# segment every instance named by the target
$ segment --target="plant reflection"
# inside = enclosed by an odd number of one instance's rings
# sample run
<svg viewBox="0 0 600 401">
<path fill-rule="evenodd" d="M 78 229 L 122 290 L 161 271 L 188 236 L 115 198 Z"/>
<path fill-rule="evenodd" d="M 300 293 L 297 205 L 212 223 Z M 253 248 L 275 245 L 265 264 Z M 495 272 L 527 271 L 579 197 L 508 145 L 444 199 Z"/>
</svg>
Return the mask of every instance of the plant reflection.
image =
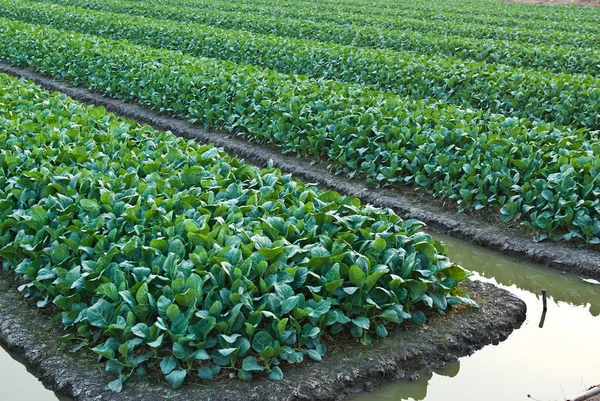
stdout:
<svg viewBox="0 0 600 401">
<path fill-rule="evenodd" d="M 589 307 L 589 312 L 594 316 L 600 316 L 600 285 L 596 285 L 585 282 L 575 275 L 561 273 L 557 270 L 532 264 L 524 261 L 509 257 L 493 251 L 445 236 L 435 234 L 435 238 L 445 243 L 448 248 L 448 255 L 452 260 L 466 268 L 486 278 L 494 279 L 500 284 L 507 286 L 514 286 L 520 289 L 535 294 L 541 302 L 541 291 L 546 290 L 549 298 L 557 302 L 565 302 L 572 305 Z"/>
</svg>

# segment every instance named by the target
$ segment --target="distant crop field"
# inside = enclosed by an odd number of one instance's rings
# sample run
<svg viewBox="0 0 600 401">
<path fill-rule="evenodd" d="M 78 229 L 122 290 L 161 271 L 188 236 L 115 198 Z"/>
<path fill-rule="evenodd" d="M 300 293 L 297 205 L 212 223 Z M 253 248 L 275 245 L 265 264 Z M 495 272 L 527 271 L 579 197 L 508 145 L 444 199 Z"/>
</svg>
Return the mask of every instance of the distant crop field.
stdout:
<svg viewBox="0 0 600 401">
<path fill-rule="evenodd" d="M 504 1 L 513 2 L 526 4 L 543 5 L 548 5 L 571 6 L 600 7 L 600 0 L 506 0 Z"/>
</svg>

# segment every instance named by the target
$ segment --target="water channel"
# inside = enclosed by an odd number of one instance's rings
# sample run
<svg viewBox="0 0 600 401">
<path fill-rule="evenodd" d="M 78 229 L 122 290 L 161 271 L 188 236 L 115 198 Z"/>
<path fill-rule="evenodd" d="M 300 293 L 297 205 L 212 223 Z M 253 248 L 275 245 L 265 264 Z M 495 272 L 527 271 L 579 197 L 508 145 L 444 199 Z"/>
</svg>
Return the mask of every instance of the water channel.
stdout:
<svg viewBox="0 0 600 401">
<path fill-rule="evenodd" d="M 448 237 L 435 234 L 435 237 L 447 244 L 450 258 L 475 273 L 475 278 L 494 283 L 514 293 L 527 303 L 528 310 L 526 322 L 505 341 L 496 346 L 491 345 L 440 370 L 429 374 L 423 373 L 417 381 L 397 381 L 377 389 L 371 393 L 362 393 L 349 399 L 353 401 L 417 401 L 421 400 L 432 401 L 550 401 L 561 400 L 580 393 L 588 387 L 600 383 L 600 347 L 597 342 L 600 335 L 600 285 L 588 284 L 576 276 L 565 274 Z M 25 401 L 68 400 L 49 391 L 21 364 L 0 348 L 0 400 Z M 544 288 L 548 293 L 548 310 L 541 328 L 542 304 L 540 293 Z"/>
<path fill-rule="evenodd" d="M 433 401 L 558 401 L 579 394 L 592 385 L 600 384 L 600 349 L 598 342 L 600 331 L 600 286 L 585 282 L 578 277 L 530 263 L 445 236 L 434 235 L 448 245 L 449 258 L 476 273 L 475 278 L 493 283 L 512 292 L 528 304 L 527 318 L 521 328 L 512 333 L 508 339 L 496 346 L 491 345 L 442 369 L 431 374 L 422 374 L 419 380 L 411 382 L 404 380 L 391 383 L 371 393 L 364 393 L 352 398 L 351 401 L 416 401 L 420 400 Z M 548 308 L 542 327 L 540 327 L 543 307 L 540 293 L 545 289 L 548 295 Z"/>
</svg>

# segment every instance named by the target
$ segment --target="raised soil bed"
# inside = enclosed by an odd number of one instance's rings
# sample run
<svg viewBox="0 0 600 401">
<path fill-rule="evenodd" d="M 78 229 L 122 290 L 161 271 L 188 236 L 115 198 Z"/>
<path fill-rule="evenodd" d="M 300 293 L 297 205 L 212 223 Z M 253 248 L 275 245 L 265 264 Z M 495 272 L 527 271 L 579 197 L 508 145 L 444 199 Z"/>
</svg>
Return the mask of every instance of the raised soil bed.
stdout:
<svg viewBox="0 0 600 401">
<path fill-rule="evenodd" d="M 41 312 L 18 292 L 11 276 L 0 274 L 0 344 L 18 356 L 26 365 L 49 389 L 72 397 L 78 401 L 111 401 L 205 400 L 218 401 L 247 400 L 275 401 L 286 400 L 339 400 L 352 393 L 371 390 L 380 383 L 403 378 L 413 378 L 421 371 L 439 368 L 448 362 L 470 354 L 489 344 L 497 344 L 507 338 L 512 331 L 520 326 L 525 319 L 526 307 L 523 301 L 506 291 L 487 283 L 467 280 L 462 286 L 479 305 L 479 309 L 460 307 L 453 310 L 445 316 L 432 316 L 426 328 L 407 325 L 400 326 L 387 337 L 367 346 L 346 340 L 330 342 L 328 354 L 322 362 L 308 362 L 297 365 L 283 366 L 285 380 L 278 382 L 260 378 L 250 383 L 224 378 L 209 384 L 202 384 L 199 380 L 175 390 L 163 383 L 146 380 L 129 380 L 121 393 L 113 393 L 105 387 L 110 380 L 102 370 L 103 365 L 96 362 L 95 355 L 83 349 L 75 353 L 56 339 L 63 334 L 60 325 L 51 323 L 49 315 Z"/>
</svg>

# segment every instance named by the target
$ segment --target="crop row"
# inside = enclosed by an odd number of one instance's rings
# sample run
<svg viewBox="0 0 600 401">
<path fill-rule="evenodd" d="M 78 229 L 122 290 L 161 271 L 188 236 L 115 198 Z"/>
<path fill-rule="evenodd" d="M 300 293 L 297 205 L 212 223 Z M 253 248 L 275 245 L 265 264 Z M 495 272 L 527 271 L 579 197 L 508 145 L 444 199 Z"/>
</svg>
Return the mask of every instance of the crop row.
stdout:
<svg viewBox="0 0 600 401">
<path fill-rule="evenodd" d="M 462 210 L 472 208 L 499 211 L 504 221 L 523 221 L 540 239 L 550 236 L 565 240 L 580 238 L 589 243 L 600 243 L 600 185 L 598 178 L 599 163 L 597 135 L 583 130 L 559 130 L 553 125 L 426 102 L 369 91 L 360 86 L 280 74 L 250 66 L 210 59 L 196 58 L 171 51 L 155 49 L 120 41 L 73 33 L 0 19 L 0 57 L 15 64 L 33 67 L 46 74 L 64 79 L 123 99 L 134 99 L 143 104 L 210 127 L 222 128 L 260 142 L 275 143 L 285 152 L 293 152 L 320 159 L 329 159 L 333 172 L 350 176 L 365 175 L 369 183 L 406 182 L 457 202 Z"/>
<path fill-rule="evenodd" d="M 404 50 L 416 53 L 437 54 L 472 60 L 506 64 L 526 68 L 535 68 L 557 72 L 598 74 L 597 66 L 600 62 L 600 50 L 576 48 L 565 48 L 543 45 L 533 47 L 515 42 L 496 40 L 487 40 L 392 30 L 366 26 L 349 26 L 323 22 L 313 22 L 261 16 L 255 16 L 245 13 L 198 10 L 127 1 L 107 0 L 51 0 L 52 3 L 76 6 L 90 9 L 108 11 L 163 19 L 198 23 L 227 29 L 244 30 L 252 32 L 332 43 L 397 50 Z"/>
<path fill-rule="evenodd" d="M 315 78 L 326 78 L 368 85 L 372 89 L 415 98 L 436 98 L 467 107 L 481 108 L 518 117 L 553 121 L 559 124 L 595 128 L 600 127 L 600 80 L 589 76 L 557 75 L 531 70 L 527 71 L 483 63 L 465 63 L 464 61 L 365 48 L 360 48 L 270 36 L 174 22 L 168 24 L 161 20 L 65 7 L 26 3 L 17 4 L 10 0 L 0 0 L 0 12 L 5 17 L 119 39 L 127 39 L 135 43 L 176 50 L 199 56 L 212 57 L 270 68 L 286 74 L 305 74 Z"/>
<path fill-rule="evenodd" d="M 142 376 L 161 371 L 171 385 L 177 388 L 191 371 L 207 381 L 224 369 L 235 371 L 243 381 L 263 371 L 276 381 L 282 379 L 281 360 L 299 364 L 306 357 L 320 361 L 327 349 L 319 340 L 324 333 L 348 332 L 367 344 L 373 335 L 385 337 L 389 328 L 408 319 L 422 326 L 428 309 L 443 311 L 451 304 L 470 303 L 468 298 L 451 296 L 451 291 L 469 274 L 443 256 L 443 247 L 419 230 L 423 223 L 413 220 L 403 221 L 390 210 L 361 205 L 357 199 L 315 189 L 271 168 L 261 170 L 237 160 L 210 146 L 200 146 L 110 115 L 103 110 L 80 105 L 63 95 L 46 93 L 31 84 L 1 75 L 0 84 L 0 253 L 4 268 L 19 274 L 27 282 L 19 288 L 28 296 L 38 300 L 38 307 L 54 305 L 58 320 L 70 330 L 63 340 L 78 340 L 108 361 L 107 371 L 118 378 L 108 385 L 117 392 L 132 373 Z"/>
<path fill-rule="evenodd" d="M 454 3 L 459 7 L 446 7 L 450 2 L 410 2 L 394 3 L 391 8 L 389 3 L 382 3 L 378 5 L 371 2 L 361 1 L 355 4 L 345 1 L 341 7 L 338 1 L 331 2 L 296 0 L 289 0 L 278 2 L 263 0 L 255 1 L 239 1 L 235 3 L 244 6 L 250 5 L 265 6 L 270 4 L 274 8 L 279 9 L 286 8 L 303 12 L 307 10 L 324 11 L 335 13 L 342 11 L 346 13 L 382 17 L 408 17 L 427 19 L 431 21 L 455 21 L 497 26 L 501 29 L 508 27 L 517 27 L 547 31 L 577 32 L 597 34 L 597 26 L 600 20 L 598 13 L 593 11 L 583 14 L 573 14 L 574 8 L 567 9 L 563 7 L 553 9 L 528 7 L 522 8 L 515 12 L 510 12 L 510 7 L 495 8 L 487 1 L 484 8 L 480 1 Z M 149 3 L 170 4 L 176 4 L 191 7 L 204 7 L 219 4 L 223 7 L 228 7 L 229 2 L 221 0 L 184 0 L 177 2 L 173 0 L 148 0 Z"/>
<path fill-rule="evenodd" d="M 482 5 L 482 0 L 456 1 L 437 0 L 431 1 L 408 1 L 392 2 L 386 1 L 344 0 L 344 9 L 352 9 L 358 12 L 376 12 L 392 14 L 397 13 L 401 14 L 404 9 L 417 10 L 437 14 L 465 14 L 477 16 L 483 15 L 485 16 L 492 15 L 499 18 L 516 18 L 538 20 L 550 23 L 569 20 L 574 23 L 597 23 L 600 19 L 597 9 L 586 7 L 533 7 L 516 3 L 491 2 L 484 0 Z M 295 0 L 299 3 L 311 4 L 321 7 L 338 7 L 340 3 L 335 0 L 319 0 L 315 1 Z M 256 0 L 263 3 L 268 0 Z"/>
<path fill-rule="evenodd" d="M 251 4 L 224 2 L 217 0 L 186 1 L 182 2 L 178 0 L 166 0 L 159 3 L 183 8 L 194 7 L 195 10 L 209 10 L 241 12 L 264 16 L 318 22 L 330 22 L 335 24 L 378 27 L 386 29 L 411 31 L 483 39 L 493 39 L 515 41 L 529 45 L 544 44 L 565 47 L 600 48 L 600 35 L 597 30 L 583 34 L 571 31 L 546 31 L 541 27 L 531 28 L 507 26 L 501 28 L 474 23 L 467 19 L 460 22 L 454 18 L 447 20 L 438 20 L 434 22 L 422 13 L 413 16 L 407 10 L 398 16 L 375 16 L 368 13 L 357 14 L 348 12 L 342 6 L 334 10 L 319 7 L 305 8 L 286 3 L 284 7 L 275 7 L 271 4 Z"/>
</svg>

